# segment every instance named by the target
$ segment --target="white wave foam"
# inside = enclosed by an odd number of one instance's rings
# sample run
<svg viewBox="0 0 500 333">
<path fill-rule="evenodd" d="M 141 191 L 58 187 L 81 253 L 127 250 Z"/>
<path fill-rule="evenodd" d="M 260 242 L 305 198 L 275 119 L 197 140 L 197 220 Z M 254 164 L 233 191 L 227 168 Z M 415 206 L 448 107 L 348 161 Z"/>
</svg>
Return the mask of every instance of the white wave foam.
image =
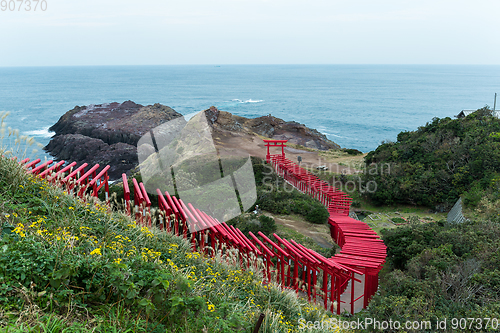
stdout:
<svg viewBox="0 0 500 333">
<path fill-rule="evenodd" d="M 49 127 L 47 127 L 40 130 L 27 131 L 23 133 L 29 136 L 38 137 L 51 138 L 54 134 L 53 132 L 49 132 Z"/>
<path fill-rule="evenodd" d="M 250 99 L 243 101 L 239 99 L 234 99 L 231 101 L 236 102 L 242 104 L 251 103 L 255 103 L 264 102 L 264 100 L 256 100 Z"/>
<path fill-rule="evenodd" d="M 254 100 L 250 99 L 248 100 L 247 100 L 243 103 L 257 103 L 265 101 L 263 100 Z"/>
<path fill-rule="evenodd" d="M 326 135 L 340 138 L 346 138 L 348 137 L 338 135 L 336 134 L 331 133 L 326 131 L 322 131 L 320 130 L 321 133 Z"/>
</svg>

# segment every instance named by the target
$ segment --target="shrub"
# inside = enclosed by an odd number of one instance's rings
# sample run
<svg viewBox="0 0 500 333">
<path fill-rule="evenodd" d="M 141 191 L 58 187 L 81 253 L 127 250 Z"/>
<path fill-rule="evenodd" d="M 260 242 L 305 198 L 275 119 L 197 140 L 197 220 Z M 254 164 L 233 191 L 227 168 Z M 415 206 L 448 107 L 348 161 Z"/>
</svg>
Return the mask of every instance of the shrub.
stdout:
<svg viewBox="0 0 500 333">
<path fill-rule="evenodd" d="M 364 153 L 360 151 L 359 150 L 355 149 L 354 149 L 345 148 L 342 150 L 350 155 L 361 155 Z"/>
<path fill-rule="evenodd" d="M 476 205 L 480 197 L 487 193 L 498 191 L 495 179 L 500 172 L 500 145 L 496 133 L 500 132 L 500 119 L 492 116 L 490 108 L 482 108 L 463 119 L 435 118 L 424 126 L 419 127 L 417 131 L 401 132 L 396 143 L 379 145 L 376 150 L 369 152 L 365 158 L 367 170 L 363 175 L 363 183 L 373 182 L 377 183 L 377 190 L 364 195 L 374 203 L 390 205 L 399 204 L 424 205 L 437 210 L 450 209 L 461 195 L 465 194 L 464 204 Z"/>
<path fill-rule="evenodd" d="M 303 216 L 308 222 L 319 224 L 326 224 L 329 215 L 328 211 L 319 200 L 313 198 L 306 194 L 300 192 L 287 183 L 274 172 L 270 165 L 266 164 L 260 159 L 252 158 L 253 167 L 257 184 L 257 199 L 256 203 L 262 209 L 275 214 L 281 214 L 286 215 L 294 213 Z"/>
<path fill-rule="evenodd" d="M 233 225 L 239 229 L 248 237 L 250 232 L 256 235 L 260 231 L 269 237 L 277 230 L 276 224 L 274 219 L 265 215 L 261 215 L 257 216 L 252 213 L 247 213 L 234 218 L 226 222 L 229 225 Z"/>
<path fill-rule="evenodd" d="M 402 218 L 398 217 L 394 217 L 396 218 L 392 218 L 392 222 L 398 224 L 407 223 L 407 221 Z"/>
</svg>

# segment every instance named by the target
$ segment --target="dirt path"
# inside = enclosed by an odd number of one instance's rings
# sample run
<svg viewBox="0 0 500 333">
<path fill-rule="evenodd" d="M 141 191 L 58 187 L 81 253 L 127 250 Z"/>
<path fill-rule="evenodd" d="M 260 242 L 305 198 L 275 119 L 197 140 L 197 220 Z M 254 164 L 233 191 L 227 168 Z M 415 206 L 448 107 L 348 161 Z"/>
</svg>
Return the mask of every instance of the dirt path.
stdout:
<svg viewBox="0 0 500 333">
<path fill-rule="evenodd" d="M 362 160 L 363 156 L 349 156 L 345 153 L 341 151 L 331 151 L 327 152 L 313 151 L 291 147 L 285 147 L 285 153 L 286 157 L 293 161 L 297 162 L 300 155 L 302 159 L 300 166 L 314 168 L 321 165 L 327 165 L 330 172 L 352 174 L 357 172 L 351 165 Z M 334 243 L 330 235 L 329 225 L 318 225 L 307 222 L 297 217 L 281 216 L 272 215 L 266 212 L 266 215 L 273 217 L 277 224 L 287 227 L 301 234 L 314 240 L 320 246 L 324 248 L 332 248 Z M 221 148 L 242 150 L 250 155 L 265 159 L 267 150 L 262 139 L 257 136 L 239 133 L 237 134 L 233 133 L 232 135 L 220 135 L 215 138 L 216 145 Z M 271 148 L 270 154 L 281 154 L 281 148 Z"/>
<path fill-rule="evenodd" d="M 335 245 L 331 238 L 330 233 L 329 226 L 325 224 L 326 225 L 313 224 L 308 222 L 286 217 L 282 216 L 272 215 L 268 213 L 265 214 L 274 218 L 276 223 L 283 226 L 290 228 L 299 233 L 314 240 L 318 245 L 324 248 L 331 248 Z"/>
<path fill-rule="evenodd" d="M 354 159 L 358 160 L 363 158 L 361 157 L 355 157 L 341 156 L 341 153 L 329 153 L 325 154 L 324 152 L 304 150 L 291 147 L 285 147 L 285 156 L 296 163 L 300 155 L 302 159 L 300 166 L 314 168 L 321 165 L 327 165 L 330 171 L 337 173 L 353 174 L 357 171 L 351 167 L 349 162 Z M 257 136 L 252 136 L 244 134 L 234 134 L 231 136 L 224 136 L 220 135 L 215 137 L 216 145 L 223 148 L 236 149 L 245 151 L 250 155 L 265 159 L 267 153 L 267 149 L 264 144 L 263 140 Z M 270 153 L 273 154 L 281 154 L 281 148 L 271 148 Z"/>
</svg>

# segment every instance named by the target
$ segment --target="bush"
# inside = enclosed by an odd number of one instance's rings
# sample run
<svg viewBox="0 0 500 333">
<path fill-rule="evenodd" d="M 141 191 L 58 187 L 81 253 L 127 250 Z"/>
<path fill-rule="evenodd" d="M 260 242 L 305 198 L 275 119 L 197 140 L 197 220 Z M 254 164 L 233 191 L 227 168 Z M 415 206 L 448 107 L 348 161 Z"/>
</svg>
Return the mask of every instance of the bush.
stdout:
<svg viewBox="0 0 500 333">
<path fill-rule="evenodd" d="M 265 215 L 261 215 L 257 216 L 252 213 L 248 213 L 234 218 L 226 222 L 228 225 L 232 225 L 237 228 L 241 230 L 249 238 L 249 231 L 256 235 L 260 231 L 266 235 L 266 236 L 271 237 L 273 233 L 277 230 L 276 224 L 274 219 Z"/>
<path fill-rule="evenodd" d="M 392 218 L 392 222 L 398 224 L 407 223 L 407 221 L 402 218 L 398 217 L 394 217 L 396 218 Z"/>
<path fill-rule="evenodd" d="M 500 264 L 500 258 L 498 254 L 500 226 L 497 222 L 478 221 L 459 224 L 436 223 L 420 224 L 382 230 L 383 239 L 388 248 L 387 263 L 380 276 L 380 290 L 373 298 L 367 310 L 357 315 L 361 318 L 375 318 L 379 321 L 400 318 L 407 320 L 427 320 L 432 322 L 435 328 L 435 318 L 455 318 L 491 315 L 497 318 L 500 314 L 500 274 L 498 268 Z M 464 328 L 463 332 L 474 332 L 478 330 Z M 445 332 L 453 332 L 449 326 Z M 499 213 L 497 206 L 495 216 Z"/>
<path fill-rule="evenodd" d="M 350 155 L 361 155 L 364 153 L 360 151 L 359 150 L 355 149 L 354 149 L 345 148 L 342 150 Z"/>
<path fill-rule="evenodd" d="M 463 119 L 435 118 L 430 122 L 414 131 L 399 133 L 397 142 L 392 144 L 383 144 L 365 156 L 366 171 L 363 175 L 363 181 L 366 185 L 370 182 L 377 184 L 377 190 L 364 195 L 374 203 L 387 205 L 402 204 L 423 205 L 438 210 L 446 210 L 452 207 L 461 195 L 465 194 L 464 204 L 476 205 L 480 197 L 487 193 L 498 192 L 497 178 L 500 173 L 500 144 L 497 134 L 500 130 L 500 119 L 492 116 L 489 108 L 482 108 Z"/>
<path fill-rule="evenodd" d="M 309 211 L 306 216 L 306 220 L 312 223 L 316 223 L 325 224 L 328 219 L 330 214 L 329 213 L 327 209 L 323 206 L 319 207 L 317 207 L 313 209 L 309 210 Z"/>
<path fill-rule="evenodd" d="M 256 181 L 257 189 L 257 200 L 255 204 L 261 209 L 276 214 L 288 215 L 293 213 L 303 216 L 307 221 L 317 224 L 326 224 L 329 214 L 327 210 L 320 201 L 300 192 L 286 182 L 276 174 L 270 165 L 266 163 L 261 159 L 252 156 L 252 163 Z M 250 210 L 255 209 L 254 205 Z"/>
<path fill-rule="evenodd" d="M 329 215 L 328 211 L 321 202 L 313 198 L 294 189 L 281 190 L 279 187 L 270 192 L 261 188 L 258 191 L 258 196 L 257 203 L 261 209 L 268 211 L 275 214 L 279 214 L 288 215 L 292 213 L 304 216 L 307 221 L 317 224 L 324 224 L 327 222 Z"/>
</svg>

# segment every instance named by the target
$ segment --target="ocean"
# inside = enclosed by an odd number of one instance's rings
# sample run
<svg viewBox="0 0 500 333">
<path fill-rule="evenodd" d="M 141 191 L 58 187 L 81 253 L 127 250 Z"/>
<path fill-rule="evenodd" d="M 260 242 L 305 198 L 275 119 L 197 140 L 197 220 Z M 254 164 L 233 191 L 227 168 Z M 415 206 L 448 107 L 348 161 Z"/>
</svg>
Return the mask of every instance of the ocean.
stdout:
<svg viewBox="0 0 500 333">
<path fill-rule="evenodd" d="M 246 117 L 256 117 L 270 114 L 288 121 L 296 121 L 316 129 L 341 146 L 367 152 L 373 150 L 383 141 L 395 141 L 399 132 L 413 130 L 437 117 L 452 117 L 464 109 L 479 109 L 487 104 L 493 107 L 494 93 L 500 93 L 500 66 L 460 65 L 219 65 L 180 66 L 113 66 L 91 67 L 0 67 L 0 111 L 11 111 L 5 120 L 8 126 L 34 138 L 45 146 L 53 135 L 48 130 L 65 112 L 76 106 L 131 100 L 142 105 L 160 103 L 171 107 L 182 114 L 188 114 L 206 109 L 213 105 L 222 110 Z M 50 157 L 39 149 L 38 158 Z M 14 143 L 3 138 L 4 147 Z"/>
</svg>

